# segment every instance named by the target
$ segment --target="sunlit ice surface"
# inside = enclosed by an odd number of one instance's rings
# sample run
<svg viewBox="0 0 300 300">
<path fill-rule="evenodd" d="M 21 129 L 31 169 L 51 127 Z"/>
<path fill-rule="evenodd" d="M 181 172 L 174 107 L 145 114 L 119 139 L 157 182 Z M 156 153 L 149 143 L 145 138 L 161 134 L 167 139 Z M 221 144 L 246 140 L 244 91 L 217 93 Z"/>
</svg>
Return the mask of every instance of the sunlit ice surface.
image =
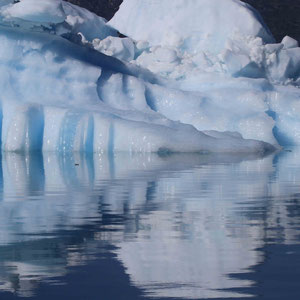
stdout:
<svg viewBox="0 0 300 300">
<path fill-rule="evenodd" d="M 30 154 L 3 153 L 1 161 L 0 244 L 0 299 L 19 299 L 23 297 L 35 299 L 65 299 L 71 295 L 73 299 L 92 299 L 103 296 L 113 299 L 212 299 L 260 297 L 271 299 L 285 295 L 297 296 L 300 292 L 298 287 L 300 206 L 299 201 L 300 174 L 299 163 L 299 148 L 263 157 L 255 155 L 178 154 L 168 155 L 146 154 L 85 155 L 81 154 Z"/>
</svg>

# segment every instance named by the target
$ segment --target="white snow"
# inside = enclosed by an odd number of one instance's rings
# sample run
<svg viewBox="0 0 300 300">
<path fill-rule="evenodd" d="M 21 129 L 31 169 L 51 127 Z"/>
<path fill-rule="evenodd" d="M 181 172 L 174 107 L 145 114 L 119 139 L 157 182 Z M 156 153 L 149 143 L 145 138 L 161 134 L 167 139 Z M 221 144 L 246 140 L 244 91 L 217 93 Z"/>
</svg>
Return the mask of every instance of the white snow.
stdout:
<svg viewBox="0 0 300 300">
<path fill-rule="evenodd" d="M 195 53 L 202 49 L 206 49 L 213 53 L 218 53 L 223 49 L 227 39 L 233 38 L 235 34 L 240 34 L 244 36 L 257 36 L 262 38 L 266 42 L 272 42 L 273 38 L 269 31 L 261 23 L 256 12 L 247 5 L 237 0 L 195 0 L 155 1 L 125 0 L 114 17 L 108 24 L 117 29 L 122 33 L 138 41 L 145 40 L 149 42 L 151 46 L 161 46 L 182 47 L 186 52 Z"/>
<path fill-rule="evenodd" d="M 41 1 L 37 0 L 20 0 L 22 1 L 7 6 L 2 12 L 6 20 L 21 19 L 25 21 L 34 22 L 42 24 L 51 24 L 60 23 L 64 21 L 66 17 L 62 7 L 62 2 L 58 0 L 45 0 Z"/>
<path fill-rule="evenodd" d="M 167 152 L 171 151 L 194 152 L 265 152 L 286 144 L 299 144 L 298 131 L 298 120 L 300 49 L 292 38 L 287 37 L 279 44 L 274 44 L 272 36 L 258 15 L 253 9 L 237 0 L 199 0 L 147 1 L 125 0 L 116 16 L 107 24 L 105 20 L 86 10 L 60 0 L 49 1 L 23 0 L 17 3 L 2 0 L 0 8 L 0 70 L 2 151 L 63 151 L 114 152 L 118 151 L 141 152 Z M 129 37 L 120 39 L 112 26 Z"/>
<path fill-rule="evenodd" d="M 81 33 L 87 41 L 91 41 L 95 38 L 105 38 L 108 36 L 116 36 L 117 32 L 106 25 L 106 20 L 85 9 L 75 6 L 70 3 L 59 0 L 22 0 L 15 3 L 11 0 L 5 0 L 0 3 L 1 10 L 0 15 L 1 23 L 7 26 L 20 27 L 24 29 L 29 29 L 33 31 L 45 31 L 46 27 L 50 33 L 54 33 L 58 35 L 68 35 L 69 39 Z"/>
</svg>

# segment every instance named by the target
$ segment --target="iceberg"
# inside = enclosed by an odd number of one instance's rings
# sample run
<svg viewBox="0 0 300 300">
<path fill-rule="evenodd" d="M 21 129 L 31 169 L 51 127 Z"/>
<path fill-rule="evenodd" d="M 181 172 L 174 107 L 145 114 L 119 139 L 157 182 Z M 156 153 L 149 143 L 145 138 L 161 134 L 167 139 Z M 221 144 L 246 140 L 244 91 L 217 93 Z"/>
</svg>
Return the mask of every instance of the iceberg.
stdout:
<svg viewBox="0 0 300 300">
<path fill-rule="evenodd" d="M 1 146 L 3 151 L 29 152 L 34 151 L 77 152 L 157 152 L 161 153 L 180 152 L 269 152 L 286 145 L 299 145 L 300 122 L 298 116 L 300 93 L 300 50 L 296 41 L 289 37 L 276 45 L 270 32 L 256 11 L 248 5 L 236 0 L 200 0 L 150 1 L 125 0 L 113 19 L 109 22 L 84 9 L 60 0 L 25 0 L 17 1 L 2 0 L 0 4 L 0 85 L 1 91 L 0 102 Z M 119 37 L 118 31 L 127 37 Z"/>
</svg>

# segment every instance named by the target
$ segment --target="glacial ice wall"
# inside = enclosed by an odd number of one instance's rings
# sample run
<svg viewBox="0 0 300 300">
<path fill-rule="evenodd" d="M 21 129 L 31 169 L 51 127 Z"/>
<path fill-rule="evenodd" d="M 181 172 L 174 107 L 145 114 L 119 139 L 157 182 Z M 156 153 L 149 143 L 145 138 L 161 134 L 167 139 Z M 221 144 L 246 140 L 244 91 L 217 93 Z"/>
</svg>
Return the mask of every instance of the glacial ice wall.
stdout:
<svg viewBox="0 0 300 300">
<path fill-rule="evenodd" d="M 157 1 L 140 2 L 132 7 L 136 1 L 124 1 L 115 17 L 107 24 L 105 20 L 83 9 L 59 0 L 22 0 L 16 3 L 7 0 L 0 2 L 0 59 L 1 143 L 3 151 L 56 151 L 115 152 L 119 151 L 140 152 L 263 152 L 273 150 L 280 145 L 298 144 L 300 129 L 298 117 L 300 51 L 295 40 L 287 37 L 281 44 L 267 44 L 273 42 L 272 36 L 255 11 L 248 6 L 236 0 L 216 1 L 164 1 L 157 7 Z M 195 23 L 195 11 L 201 11 L 202 17 Z M 119 38 L 116 29 L 128 35 L 128 38 Z M 228 22 L 238 15 L 237 23 Z M 168 40 L 162 32 L 170 32 Z M 224 5 L 231 7 L 226 11 Z M 155 14 L 150 11 L 161 11 Z"/>
</svg>

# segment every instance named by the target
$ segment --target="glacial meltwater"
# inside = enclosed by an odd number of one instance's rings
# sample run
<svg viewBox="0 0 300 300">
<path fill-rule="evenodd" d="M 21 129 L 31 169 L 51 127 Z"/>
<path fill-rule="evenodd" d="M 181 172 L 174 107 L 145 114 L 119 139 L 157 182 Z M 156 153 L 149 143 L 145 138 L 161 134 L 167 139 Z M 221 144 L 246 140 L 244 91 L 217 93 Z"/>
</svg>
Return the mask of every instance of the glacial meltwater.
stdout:
<svg viewBox="0 0 300 300">
<path fill-rule="evenodd" d="M 1 158 L 0 189 L 0 299 L 82 300 L 189 299 L 286 299 L 300 299 L 300 149 L 294 148 L 263 157 L 254 155 L 188 154 L 118 154 L 107 156 L 103 154 L 31 154 L 3 153 Z"/>
</svg>

